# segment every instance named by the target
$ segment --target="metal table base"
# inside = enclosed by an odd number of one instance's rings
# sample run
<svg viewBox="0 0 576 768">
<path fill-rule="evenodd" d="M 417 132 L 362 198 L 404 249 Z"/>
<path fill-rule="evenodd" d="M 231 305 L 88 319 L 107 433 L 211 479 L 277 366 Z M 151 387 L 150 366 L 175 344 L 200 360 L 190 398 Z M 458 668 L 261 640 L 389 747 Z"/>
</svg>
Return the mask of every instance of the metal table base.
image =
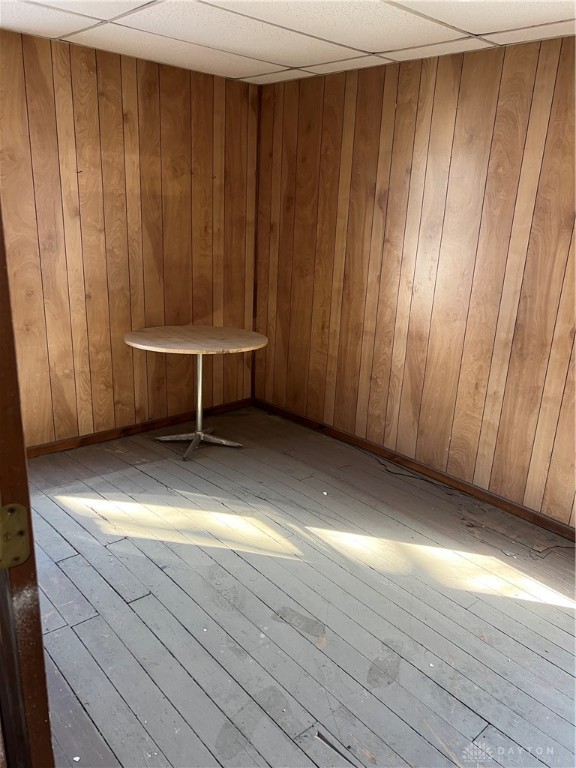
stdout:
<svg viewBox="0 0 576 768">
<path fill-rule="evenodd" d="M 196 423 L 194 432 L 175 435 L 168 435 L 155 438 L 156 441 L 175 442 L 191 442 L 183 456 L 183 460 L 189 460 L 192 454 L 199 446 L 203 442 L 237 448 L 241 448 L 242 444 L 212 435 L 212 429 L 203 429 L 202 381 L 203 373 L 203 354 L 197 354 L 196 399 Z"/>
</svg>

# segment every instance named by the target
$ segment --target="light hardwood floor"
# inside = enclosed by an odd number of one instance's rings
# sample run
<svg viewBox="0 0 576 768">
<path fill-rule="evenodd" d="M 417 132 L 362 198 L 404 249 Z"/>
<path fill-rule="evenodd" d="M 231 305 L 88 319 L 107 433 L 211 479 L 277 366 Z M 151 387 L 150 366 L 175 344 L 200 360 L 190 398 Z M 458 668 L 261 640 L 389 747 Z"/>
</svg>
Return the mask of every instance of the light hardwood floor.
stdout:
<svg viewBox="0 0 576 768">
<path fill-rule="evenodd" d="M 185 444 L 155 444 L 148 434 L 32 459 L 30 470 L 53 728 L 58 766 L 341 766 L 537 766 L 574 767 L 574 693 L 573 548 L 568 541 L 454 491 L 401 470 L 359 450 L 258 410 L 248 409 L 209 419 L 218 434 L 243 441 L 243 451 L 203 445 L 190 463 L 180 461 Z"/>
</svg>

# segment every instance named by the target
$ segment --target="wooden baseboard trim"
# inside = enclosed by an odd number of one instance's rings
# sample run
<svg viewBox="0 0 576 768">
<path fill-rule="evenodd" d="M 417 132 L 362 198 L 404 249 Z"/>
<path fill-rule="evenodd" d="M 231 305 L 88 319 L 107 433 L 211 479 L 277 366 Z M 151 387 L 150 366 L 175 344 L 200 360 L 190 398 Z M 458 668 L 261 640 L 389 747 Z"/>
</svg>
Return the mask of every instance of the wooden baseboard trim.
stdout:
<svg viewBox="0 0 576 768">
<path fill-rule="evenodd" d="M 329 436 L 375 454 L 389 461 L 462 492 L 479 500 L 500 508 L 510 513 L 572 541 L 576 539 L 574 528 L 496 495 L 490 492 L 450 476 L 416 461 L 359 437 L 350 434 L 254 398 L 253 405 L 263 410 L 293 421 L 316 431 L 320 431 Z"/>
<path fill-rule="evenodd" d="M 31 458 L 47 454 L 68 450 L 79 447 L 103 442 L 167 427 L 194 420 L 195 416 L 195 410 L 183 414 L 151 420 L 137 424 L 127 426 L 58 441 L 29 447 L 27 449 L 27 457 Z M 206 408 L 204 412 L 205 416 L 215 415 L 251 406 L 253 402 L 252 397 L 236 401 Z"/>
</svg>

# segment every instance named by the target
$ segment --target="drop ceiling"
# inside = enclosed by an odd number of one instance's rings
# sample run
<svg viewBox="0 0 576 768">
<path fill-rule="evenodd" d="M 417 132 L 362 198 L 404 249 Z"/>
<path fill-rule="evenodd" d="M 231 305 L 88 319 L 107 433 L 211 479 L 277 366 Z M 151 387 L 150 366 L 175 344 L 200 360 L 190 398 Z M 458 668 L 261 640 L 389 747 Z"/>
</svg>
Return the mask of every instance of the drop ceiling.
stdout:
<svg viewBox="0 0 576 768">
<path fill-rule="evenodd" d="M 0 0 L 0 27 L 28 34 L 33 34 L 200 71 L 261 84 L 379 65 L 391 61 L 401 61 L 575 34 L 575 3 L 569 0 L 299 0 Z"/>
</svg>

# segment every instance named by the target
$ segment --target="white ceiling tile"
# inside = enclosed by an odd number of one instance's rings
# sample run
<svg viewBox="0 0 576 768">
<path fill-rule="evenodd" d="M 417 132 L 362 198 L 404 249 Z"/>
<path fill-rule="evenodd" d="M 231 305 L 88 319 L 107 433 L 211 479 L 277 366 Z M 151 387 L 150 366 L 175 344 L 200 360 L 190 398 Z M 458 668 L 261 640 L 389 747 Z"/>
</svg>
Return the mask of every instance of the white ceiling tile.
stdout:
<svg viewBox="0 0 576 768">
<path fill-rule="evenodd" d="M 97 27 L 66 38 L 71 42 L 171 65 L 232 78 L 242 78 L 270 72 L 280 68 L 272 64 L 163 37 L 113 24 L 102 24 Z"/>
<path fill-rule="evenodd" d="M 380 0 L 273 0 L 204 0 L 211 4 L 307 34 L 357 49 L 364 52 L 375 52 L 444 41 L 463 36 L 453 30 L 409 13 L 402 9 L 388 5 Z"/>
<path fill-rule="evenodd" d="M 119 21 L 123 25 L 181 40 L 273 62 L 279 65 L 294 67 L 317 64 L 354 55 L 350 50 L 334 44 L 325 42 L 214 7 L 189 0 L 165 0 L 165 2 L 145 7 Z"/>
<path fill-rule="evenodd" d="M 546 25 L 514 30 L 488 35 L 487 38 L 498 44 L 509 44 L 533 41 L 565 36 L 573 36 L 576 32 L 576 23 L 573 21 L 567 21 Z"/>
<path fill-rule="evenodd" d="M 307 77 L 311 77 L 313 73 L 295 69 L 290 69 L 282 72 L 263 75 L 254 77 L 242 78 L 242 80 L 250 83 L 262 85 L 293 80 L 302 79 Z"/>
<path fill-rule="evenodd" d="M 382 57 L 369 55 L 361 57 L 327 63 L 305 68 L 310 72 L 317 74 L 327 74 L 335 72 L 347 71 L 384 65 L 386 62 Z"/>
<path fill-rule="evenodd" d="M 573 0 L 396 0 L 401 5 L 471 33 L 482 34 L 544 24 L 574 18 L 575 14 L 575 6 Z"/>
<path fill-rule="evenodd" d="M 388 59 L 396 61 L 402 61 L 419 59 L 476 50 L 493 47 L 491 44 L 473 37 L 463 39 L 429 46 L 408 49 L 400 51 L 386 52 L 383 56 Z"/>
<path fill-rule="evenodd" d="M 37 5 L 19 2 L 15 0 L 0 0 L 0 28 L 27 34 L 36 35 L 44 37 L 57 38 L 85 28 L 98 22 L 97 20 Z"/>
<path fill-rule="evenodd" d="M 60 9 L 88 16 L 102 20 L 108 20 L 133 10 L 152 1 L 150 0 L 34 0 L 34 2 Z"/>
</svg>

